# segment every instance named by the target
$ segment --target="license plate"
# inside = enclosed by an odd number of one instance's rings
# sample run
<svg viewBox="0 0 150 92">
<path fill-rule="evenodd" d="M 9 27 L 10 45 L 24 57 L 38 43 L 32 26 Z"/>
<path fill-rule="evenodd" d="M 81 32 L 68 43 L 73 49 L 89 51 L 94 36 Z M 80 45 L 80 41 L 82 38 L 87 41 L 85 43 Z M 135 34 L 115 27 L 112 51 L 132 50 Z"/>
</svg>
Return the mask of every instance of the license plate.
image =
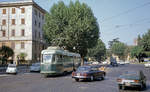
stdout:
<svg viewBox="0 0 150 92">
<path fill-rule="evenodd" d="M 77 76 L 80 76 L 80 73 L 77 73 Z"/>
<path fill-rule="evenodd" d="M 130 86 L 130 83 L 125 83 L 126 86 Z"/>
</svg>

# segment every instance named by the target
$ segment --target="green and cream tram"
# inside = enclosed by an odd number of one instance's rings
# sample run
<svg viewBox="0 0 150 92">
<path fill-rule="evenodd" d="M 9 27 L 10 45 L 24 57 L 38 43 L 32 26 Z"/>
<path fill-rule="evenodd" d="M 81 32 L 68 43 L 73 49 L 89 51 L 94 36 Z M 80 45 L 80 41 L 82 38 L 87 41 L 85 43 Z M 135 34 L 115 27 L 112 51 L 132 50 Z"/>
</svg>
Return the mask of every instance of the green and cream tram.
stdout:
<svg viewBox="0 0 150 92">
<path fill-rule="evenodd" d="M 44 74 L 45 78 L 46 77 L 50 75 L 55 75 L 62 74 L 68 72 L 70 72 L 77 68 L 79 65 L 80 67 L 81 61 L 81 59 L 80 54 L 69 52 L 58 47 L 48 47 L 47 49 L 42 51 L 41 54 L 42 55 L 41 58 L 42 56 L 41 60 L 42 58 L 41 63 L 41 74 Z"/>
</svg>

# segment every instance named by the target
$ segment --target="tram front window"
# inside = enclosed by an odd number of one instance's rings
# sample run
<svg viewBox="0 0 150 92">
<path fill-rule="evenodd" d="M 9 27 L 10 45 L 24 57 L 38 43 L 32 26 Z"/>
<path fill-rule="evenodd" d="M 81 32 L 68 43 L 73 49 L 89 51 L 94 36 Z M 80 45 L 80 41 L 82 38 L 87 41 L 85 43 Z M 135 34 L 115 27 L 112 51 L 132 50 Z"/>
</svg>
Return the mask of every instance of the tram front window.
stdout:
<svg viewBox="0 0 150 92">
<path fill-rule="evenodd" d="M 49 54 L 43 54 L 43 63 L 51 63 L 52 61 L 52 59 L 53 55 Z"/>
</svg>

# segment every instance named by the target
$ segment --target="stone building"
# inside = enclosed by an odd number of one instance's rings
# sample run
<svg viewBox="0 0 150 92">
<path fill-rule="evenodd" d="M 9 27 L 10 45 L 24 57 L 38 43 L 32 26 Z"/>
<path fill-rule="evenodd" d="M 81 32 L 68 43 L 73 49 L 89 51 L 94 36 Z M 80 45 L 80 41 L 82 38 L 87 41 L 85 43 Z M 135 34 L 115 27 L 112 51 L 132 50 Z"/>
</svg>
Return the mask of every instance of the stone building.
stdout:
<svg viewBox="0 0 150 92">
<path fill-rule="evenodd" d="M 32 0 L 23 0 L 12 2 L 10 2 L 11 0 L 8 2 L 0 2 L 0 47 L 4 45 L 7 46 L 11 47 L 14 51 L 15 53 L 13 57 L 12 58 L 14 62 L 16 62 L 18 61 L 18 57 L 17 57 L 20 53 L 24 53 L 28 55 L 25 58 L 26 61 L 28 61 L 28 63 L 36 62 L 36 61 L 40 60 L 40 54 L 41 50 L 45 48 L 46 45 L 44 40 L 43 37 L 43 32 L 42 27 L 44 23 L 45 19 L 44 16 L 46 12 L 46 11 L 37 4 Z"/>
</svg>

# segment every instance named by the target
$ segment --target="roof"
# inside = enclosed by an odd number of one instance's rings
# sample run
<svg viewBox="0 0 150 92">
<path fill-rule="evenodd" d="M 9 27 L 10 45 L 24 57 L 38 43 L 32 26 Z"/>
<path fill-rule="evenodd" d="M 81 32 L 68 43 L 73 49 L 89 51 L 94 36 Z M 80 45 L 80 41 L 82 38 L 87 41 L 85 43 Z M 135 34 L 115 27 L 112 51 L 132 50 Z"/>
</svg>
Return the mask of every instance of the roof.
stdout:
<svg viewBox="0 0 150 92">
<path fill-rule="evenodd" d="M 1 1 L 0 2 L 0 7 L 12 7 L 25 6 L 32 5 L 40 10 L 41 12 L 46 13 L 46 10 L 45 10 L 41 7 L 35 2 L 33 1 L 35 0 L 3 0 Z"/>
</svg>

